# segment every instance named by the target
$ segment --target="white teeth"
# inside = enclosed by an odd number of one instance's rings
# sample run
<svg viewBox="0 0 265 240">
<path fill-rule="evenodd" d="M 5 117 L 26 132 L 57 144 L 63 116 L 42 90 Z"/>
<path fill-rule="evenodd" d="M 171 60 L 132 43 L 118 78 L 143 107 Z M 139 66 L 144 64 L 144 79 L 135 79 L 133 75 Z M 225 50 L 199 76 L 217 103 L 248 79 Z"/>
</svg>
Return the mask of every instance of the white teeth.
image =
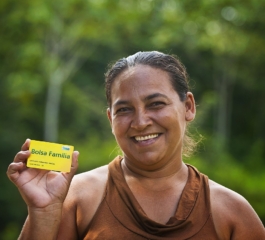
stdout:
<svg viewBox="0 0 265 240">
<path fill-rule="evenodd" d="M 142 136 L 137 136 L 135 137 L 136 141 L 142 141 L 155 138 L 158 137 L 158 134 L 150 134 L 152 135 Z"/>
</svg>

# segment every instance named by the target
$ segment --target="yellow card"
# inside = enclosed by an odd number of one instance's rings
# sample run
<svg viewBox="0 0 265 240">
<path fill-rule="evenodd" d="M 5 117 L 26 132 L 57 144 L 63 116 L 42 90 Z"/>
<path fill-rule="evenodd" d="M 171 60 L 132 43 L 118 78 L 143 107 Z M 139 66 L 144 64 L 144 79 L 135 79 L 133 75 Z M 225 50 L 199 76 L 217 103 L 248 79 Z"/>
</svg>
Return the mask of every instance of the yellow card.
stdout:
<svg viewBox="0 0 265 240">
<path fill-rule="evenodd" d="M 49 170 L 59 171 L 66 172 L 70 172 L 72 159 L 72 154 L 74 150 L 73 146 L 66 145 L 41 141 L 31 140 L 30 142 L 30 146 L 29 151 L 30 149 L 31 154 L 27 161 L 27 167 L 34 168 Z"/>
</svg>

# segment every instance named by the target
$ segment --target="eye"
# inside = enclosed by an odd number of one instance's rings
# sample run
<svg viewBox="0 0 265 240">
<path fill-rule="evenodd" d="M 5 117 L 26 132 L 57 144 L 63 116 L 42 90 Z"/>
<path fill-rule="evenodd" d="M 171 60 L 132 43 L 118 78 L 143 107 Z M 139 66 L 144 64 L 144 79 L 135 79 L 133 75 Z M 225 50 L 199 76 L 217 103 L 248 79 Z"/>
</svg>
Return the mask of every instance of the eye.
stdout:
<svg viewBox="0 0 265 240">
<path fill-rule="evenodd" d="M 125 113 L 130 111 L 130 108 L 126 107 L 122 107 L 122 108 L 117 109 L 115 113 L 117 114 L 120 113 Z"/>
<path fill-rule="evenodd" d="M 165 105 L 165 103 L 160 101 L 155 101 L 157 102 L 152 102 L 150 105 L 150 107 L 155 108 L 161 107 Z"/>
</svg>

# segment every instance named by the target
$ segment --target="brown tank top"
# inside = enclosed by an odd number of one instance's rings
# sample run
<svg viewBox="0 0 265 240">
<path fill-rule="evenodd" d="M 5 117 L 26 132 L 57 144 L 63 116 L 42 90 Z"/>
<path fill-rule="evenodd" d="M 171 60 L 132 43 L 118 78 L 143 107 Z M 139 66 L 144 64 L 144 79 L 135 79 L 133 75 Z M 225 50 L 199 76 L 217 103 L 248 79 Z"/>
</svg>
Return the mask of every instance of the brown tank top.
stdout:
<svg viewBox="0 0 265 240">
<path fill-rule="evenodd" d="M 125 180 L 121 167 L 121 163 L 122 157 L 116 157 L 109 165 L 109 174 L 104 197 L 85 234 L 81 239 L 98 240 L 118 240 L 122 239 L 131 240 L 154 239 L 160 240 L 165 239 L 171 240 L 176 239 L 182 240 L 186 239 L 197 240 L 213 240 L 218 239 L 211 214 L 209 188 L 208 181 L 208 177 L 200 173 L 193 167 L 188 164 L 189 174 L 188 179 L 180 198 L 175 215 L 171 217 L 166 224 L 161 224 L 149 219 L 135 198 Z"/>
</svg>

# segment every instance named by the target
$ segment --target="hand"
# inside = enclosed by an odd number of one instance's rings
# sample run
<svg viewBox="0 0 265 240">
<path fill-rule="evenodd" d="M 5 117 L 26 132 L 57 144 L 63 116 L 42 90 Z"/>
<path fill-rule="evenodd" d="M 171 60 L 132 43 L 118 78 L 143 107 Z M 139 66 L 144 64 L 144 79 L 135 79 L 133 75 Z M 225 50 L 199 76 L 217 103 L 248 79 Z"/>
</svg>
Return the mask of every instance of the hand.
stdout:
<svg viewBox="0 0 265 240">
<path fill-rule="evenodd" d="M 29 147 L 30 141 L 28 138 L 22 146 L 21 151 L 17 153 L 14 159 L 13 163 L 10 164 L 7 171 L 7 175 L 12 182 L 16 185 L 28 207 L 33 208 L 45 208 L 55 204 L 62 204 L 66 196 L 72 179 L 77 169 L 78 165 L 78 152 L 76 151 L 73 153 L 72 164 L 70 173 L 62 173 L 51 171 L 39 169 L 29 168 L 26 167 L 26 163 L 27 159 L 30 155 Z"/>
</svg>

